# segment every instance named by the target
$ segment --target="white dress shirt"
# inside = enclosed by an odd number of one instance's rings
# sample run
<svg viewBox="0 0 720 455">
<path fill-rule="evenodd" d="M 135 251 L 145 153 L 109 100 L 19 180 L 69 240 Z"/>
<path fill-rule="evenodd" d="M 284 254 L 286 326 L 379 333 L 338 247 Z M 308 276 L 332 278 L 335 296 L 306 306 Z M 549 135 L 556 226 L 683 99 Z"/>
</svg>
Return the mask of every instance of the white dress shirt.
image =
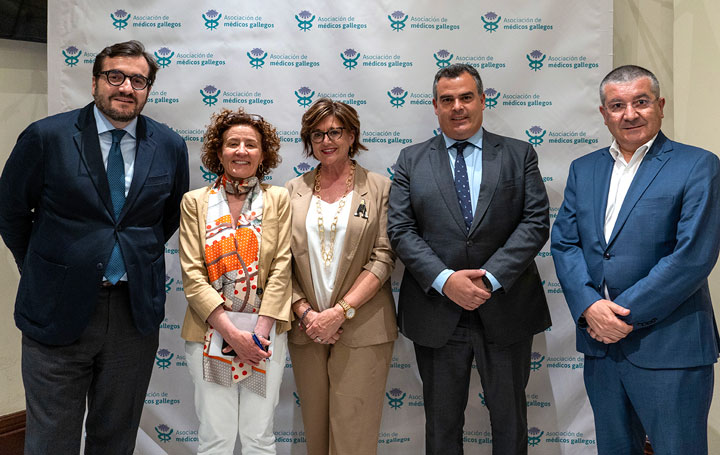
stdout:
<svg viewBox="0 0 720 455">
<path fill-rule="evenodd" d="M 610 147 L 609 151 L 615 162 L 614 162 L 608 195 L 604 225 L 604 235 L 607 243 L 613 230 L 620 210 L 629 188 L 636 174 L 643 159 L 657 136 L 657 134 L 649 141 L 638 148 L 632 156 L 628 163 L 618 147 L 617 141 L 614 140 Z"/>
</svg>

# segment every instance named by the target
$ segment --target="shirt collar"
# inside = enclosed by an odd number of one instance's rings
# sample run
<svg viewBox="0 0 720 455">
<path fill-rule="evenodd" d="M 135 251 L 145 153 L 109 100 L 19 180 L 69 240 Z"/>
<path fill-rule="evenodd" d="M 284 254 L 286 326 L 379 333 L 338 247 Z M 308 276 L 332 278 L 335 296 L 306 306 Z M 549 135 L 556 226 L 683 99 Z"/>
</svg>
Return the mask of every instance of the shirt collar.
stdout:
<svg viewBox="0 0 720 455">
<path fill-rule="evenodd" d="M 631 158 L 630 162 L 626 163 L 629 166 L 643 159 L 648 150 L 651 148 L 657 136 L 657 134 L 646 143 L 640 146 L 635 152 Z M 625 160 L 621 152 L 617 142 L 614 138 L 613 141 L 609 149 L 609 153 L 616 162 L 621 159 L 624 164 Z"/>
<path fill-rule="evenodd" d="M 469 143 L 473 145 L 482 151 L 482 141 L 484 129 L 480 128 L 474 135 L 464 141 L 469 142 Z M 457 142 L 464 142 L 450 138 L 444 133 L 442 133 L 446 147 L 448 150 Z"/>
<path fill-rule="evenodd" d="M 100 134 L 116 129 L 103 113 L 100 112 L 95 104 L 93 107 L 96 123 L 98 134 Z M 136 138 L 137 120 L 137 116 L 126 127 L 122 128 L 134 139 Z"/>
</svg>

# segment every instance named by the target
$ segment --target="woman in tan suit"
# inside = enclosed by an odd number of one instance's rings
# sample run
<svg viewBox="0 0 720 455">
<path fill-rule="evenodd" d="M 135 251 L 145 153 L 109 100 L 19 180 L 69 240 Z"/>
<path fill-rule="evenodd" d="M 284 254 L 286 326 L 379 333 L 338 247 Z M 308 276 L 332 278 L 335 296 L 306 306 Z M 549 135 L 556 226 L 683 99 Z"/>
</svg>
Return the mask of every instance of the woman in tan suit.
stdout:
<svg viewBox="0 0 720 455">
<path fill-rule="evenodd" d="M 290 206 L 286 189 L 260 183 L 265 175 L 278 164 L 280 143 L 274 127 L 257 115 L 225 109 L 213 117 L 204 139 L 202 161 L 207 168 L 220 176 L 210 186 L 185 193 L 181 205 L 180 252 L 184 289 L 189 304 L 181 333 L 185 340 L 188 365 L 195 388 L 195 406 L 200 425 L 198 454 L 232 454 L 238 434 L 244 453 L 275 453 L 273 417 L 285 364 L 288 331 L 290 327 Z"/>
<path fill-rule="evenodd" d="M 314 156 L 320 163 L 316 169 L 288 182 L 293 214 L 291 247 L 293 259 L 292 309 L 297 318 L 289 334 L 289 349 L 300 401 L 309 455 L 346 454 L 376 454 L 385 385 L 397 332 L 394 303 L 389 278 L 394 265 L 394 258 L 386 232 L 387 205 L 390 183 L 389 178 L 367 171 L 351 159 L 360 149 L 367 150 L 360 142 L 360 126 L 357 112 L 349 105 L 321 97 L 303 114 L 301 134 L 306 156 Z"/>
</svg>

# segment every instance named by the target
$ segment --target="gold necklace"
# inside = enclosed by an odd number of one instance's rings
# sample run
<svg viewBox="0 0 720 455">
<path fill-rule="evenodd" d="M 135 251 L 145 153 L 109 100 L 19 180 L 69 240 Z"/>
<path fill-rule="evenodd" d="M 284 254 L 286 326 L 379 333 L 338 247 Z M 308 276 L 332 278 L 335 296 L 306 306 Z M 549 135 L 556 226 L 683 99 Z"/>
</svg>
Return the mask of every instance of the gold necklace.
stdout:
<svg viewBox="0 0 720 455">
<path fill-rule="evenodd" d="M 350 192 L 353 185 L 356 163 L 351 160 L 350 172 L 346 181 L 346 188 L 345 192 L 339 201 L 338 207 L 332 223 L 330 227 L 330 238 L 329 247 L 326 251 L 325 244 L 325 233 L 324 222 L 321 205 L 321 198 L 320 193 L 321 189 L 320 182 L 320 176 L 321 166 L 319 165 L 315 176 L 314 189 L 314 193 L 317 197 L 316 206 L 318 221 L 318 226 L 320 241 L 322 262 L 326 268 L 330 266 L 333 260 L 335 239 L 336 235 L 336 229 L 339 215 L 345 205 L 346 197 Z"/>
</svg>

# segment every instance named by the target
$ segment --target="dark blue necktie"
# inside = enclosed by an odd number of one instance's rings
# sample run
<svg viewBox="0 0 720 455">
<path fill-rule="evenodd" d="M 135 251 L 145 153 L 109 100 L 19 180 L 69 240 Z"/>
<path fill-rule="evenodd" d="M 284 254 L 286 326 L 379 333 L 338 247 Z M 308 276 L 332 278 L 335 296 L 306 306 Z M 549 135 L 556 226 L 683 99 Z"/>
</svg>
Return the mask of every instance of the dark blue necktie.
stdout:
<svg viewBox="0 0 720 455">
<path fill-rule="evenodd" d="M 468 174 L 465 159 L 463 154 L 464 148 L 471 144 L 465 140 L 461 142 L 457 142 L 453 145 L 457 150 L 457 154 L 454 167 L 454 179 L 456 191 L 461 212 L 465 222 L 466 228 L 469 230 L 473 220 L 472 208 Z"/>
<path fill-rule="evenodd" d="M 125 180 L 124 163 L 121 151 L 120 142 L 126 131 L 118 128 L 111 131 L 112 135 L 112 143 L 109 154 L 107 168 L 107 174 L 110 191 L 111 200 L 113 205 L 115 220 L 117 221 L 122 210 L 125 200 Z M 116 284 L 125 273 L 125 266 L 119 244 L 116 241 L 105 271 L 105 276 L 112 284 Z"/>
</svg>

